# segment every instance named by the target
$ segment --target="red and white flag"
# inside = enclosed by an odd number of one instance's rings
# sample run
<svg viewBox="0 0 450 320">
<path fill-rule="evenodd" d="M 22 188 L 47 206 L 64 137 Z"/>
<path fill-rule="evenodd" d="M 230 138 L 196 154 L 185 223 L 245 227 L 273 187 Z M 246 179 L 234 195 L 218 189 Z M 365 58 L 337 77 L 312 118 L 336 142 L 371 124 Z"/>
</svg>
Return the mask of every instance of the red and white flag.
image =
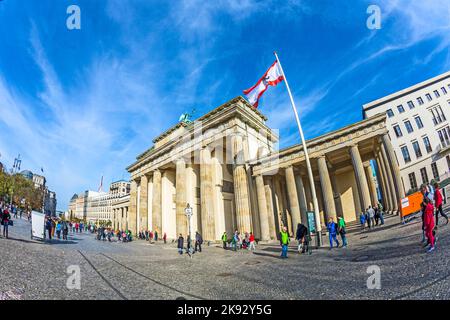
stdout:
<svg viewBox="0 0 450 320">
<path fill-rule="evenodd" d="M 284 79 L 280 68 L 277 59 L 255 85 L 248 89 L 242 92 L 247 96 L 248 101 L 256 108 L 258 107 L 259 100 L 263 93 L 267 90 L 268 86 L 275 86 L 279 83 Z"/>
</svg>

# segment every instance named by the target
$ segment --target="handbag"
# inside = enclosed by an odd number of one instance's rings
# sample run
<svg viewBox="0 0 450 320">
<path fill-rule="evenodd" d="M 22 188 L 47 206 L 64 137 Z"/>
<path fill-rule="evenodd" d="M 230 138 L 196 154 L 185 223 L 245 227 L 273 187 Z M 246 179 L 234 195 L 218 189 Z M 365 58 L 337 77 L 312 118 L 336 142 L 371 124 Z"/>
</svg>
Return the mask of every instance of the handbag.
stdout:
<svg viewBox="0 0 450 320">
<path fill-rule="evenodd" d="M 8 223 L 9 226 L 13 226 L 13 220 L 9 220 Z"/>
</svg>

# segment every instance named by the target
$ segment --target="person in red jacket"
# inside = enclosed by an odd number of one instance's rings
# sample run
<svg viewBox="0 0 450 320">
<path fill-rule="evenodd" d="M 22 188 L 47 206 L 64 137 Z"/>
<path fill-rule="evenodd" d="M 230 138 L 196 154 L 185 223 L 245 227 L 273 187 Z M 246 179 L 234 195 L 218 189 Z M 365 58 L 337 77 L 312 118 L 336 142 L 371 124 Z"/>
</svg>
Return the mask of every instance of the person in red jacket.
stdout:
<svg viewBox="0 0 450 320">
<path fill-rule="evenodd" d="M 439 215 L 439 214 L 445 218 L 446 220 L 446 224 L 448 224 L 449 220 L 448 216 L 444 213 L 442 208 L 443 200 L 442 194 L 439 187 L 439 184 L 436 182 L 434 185 L 435 189 L 434 194 L 434 202 L 436 210 L 435 217 L 436 215 L 436 229 L 438 225 Z"/>
<path fill-rule="evenodd" d="M 426 236 L 428 240 L 428 242 L 430 246 L 427 251 L 428 252 L 432 252 L 435 248 L 435 238 L 433 233 L 434 227 L 434 208 L 429 198 L 425 197 L 424 200 L 425 209 L 424 216 L 424 227 Z"/>
</svg>

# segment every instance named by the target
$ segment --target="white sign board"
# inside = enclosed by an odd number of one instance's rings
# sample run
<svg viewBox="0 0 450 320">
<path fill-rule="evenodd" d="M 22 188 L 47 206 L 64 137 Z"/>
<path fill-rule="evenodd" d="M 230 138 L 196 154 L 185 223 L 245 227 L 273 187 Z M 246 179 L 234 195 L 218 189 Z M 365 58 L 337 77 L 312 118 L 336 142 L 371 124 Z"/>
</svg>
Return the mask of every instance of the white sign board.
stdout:
<svg viewBox="0 0 450 320">
<path fill-rule="evenodd" d="M 401 201 L 402 208 L 405 208 L 409 206 L 409 198 L 403 198 Z"/>
<path fill-rule="evenodd" d="M 35 238 L 44 239 L 45 237 L 45 214 L 39 212 L 33 211 L 32 212 L 32 231 L 31 236 Z"/>
</svg>

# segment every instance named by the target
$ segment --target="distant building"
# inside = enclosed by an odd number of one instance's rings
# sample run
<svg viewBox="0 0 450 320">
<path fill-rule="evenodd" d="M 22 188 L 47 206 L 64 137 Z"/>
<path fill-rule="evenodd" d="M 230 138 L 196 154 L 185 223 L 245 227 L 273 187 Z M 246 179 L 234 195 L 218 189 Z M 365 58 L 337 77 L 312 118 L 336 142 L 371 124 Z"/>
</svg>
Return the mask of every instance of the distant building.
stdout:
<svg viewBox="0 0 450 320">
<path fill-rule="evenodd" d="M 34 183 L 34 188 L 44 191 L 44 213 L 47 215 L 56 216 L 56 207 L 57 203 L 56 196 L 56 192 L 50 191 L 46 185 L 46 179 L 43 175 L 35 174 L 28 170 L 24 170 L 19 173 L 27 179 L 30 180 Z"/>
<path fill-rule="evenodd" d="M 86 220 L 93 223 L 112 221 L 113 223 L 112 209 L 115 204 L 129 194 L 130 190 L 130 182 L 123 180 L 112 182 L 108 192 L 85 191 L 84 193 L 73 195 L 69 203 L 69 207 L 68 209 L 70 217 Z"/>
</svg>

